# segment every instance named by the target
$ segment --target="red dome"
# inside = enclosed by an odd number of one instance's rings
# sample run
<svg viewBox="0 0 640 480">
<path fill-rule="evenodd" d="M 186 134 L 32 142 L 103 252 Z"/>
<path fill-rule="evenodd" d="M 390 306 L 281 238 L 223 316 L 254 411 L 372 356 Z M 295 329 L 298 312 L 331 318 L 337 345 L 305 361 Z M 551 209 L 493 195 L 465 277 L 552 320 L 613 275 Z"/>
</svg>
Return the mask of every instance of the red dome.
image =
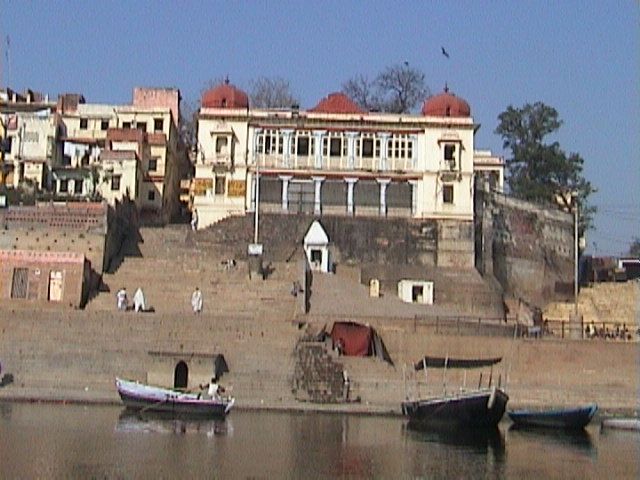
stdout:
<svg viewBox="0 0 640 480">
<path fill-rule="evenodd" d="M 312 109 L 309 111 L 324 113 L 338 113 L 342 114 L 347 113 L 367 113 L 362 109 L 352 100 L 346 94 L 339 92 L 329 94 L 326 98 L 324 98 Z"/>
<path fill-rule="evenodd" d="M 207 108 L 249 108 L 249 100 L 247 94 L 227 81 L 227 82 L 205 92 L 202 96 L 202 107 Z"/>
<path fill-rule="evenodd" d="M 434 96 L 429 97 L 424 103 L 422 110 L 422 114 L 426 116 L 455 117 L 467 117 L 471 116 L 470 106 L 465 100 L 450 93 L 447 87 L 445 87 L 444 92 Z"/>
</svg>

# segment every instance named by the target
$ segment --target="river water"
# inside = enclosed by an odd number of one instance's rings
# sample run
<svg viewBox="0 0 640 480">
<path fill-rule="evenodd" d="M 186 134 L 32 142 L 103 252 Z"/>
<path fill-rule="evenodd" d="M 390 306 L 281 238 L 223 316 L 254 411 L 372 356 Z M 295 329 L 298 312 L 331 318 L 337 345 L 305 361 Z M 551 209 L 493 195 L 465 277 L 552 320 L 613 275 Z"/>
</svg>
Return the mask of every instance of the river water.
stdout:
<svg viewBox="0 0 640 480">
<path fill-rule="evenodd" d="M 640 434 L 636 432 L 600 431 L 598 425 L 591 426 L 581 435 L 537 433 L 510 429 L 507 421 L 495 432 L 478 435 L 450 435 L 409 431 L 401 417 L 367 416 L 334 414 L 233 411 L 227 419 L 212 421 L 188 421 L 130 416 L 116 406 L 100 406 L 0 403 L 0 479 L 48 478 L 154 478 L 287 479 L 310 478 L 397 479 L 456 478 L 519 479 L 524 478 L 635 479 L 640 477 Z"/>
</svg>

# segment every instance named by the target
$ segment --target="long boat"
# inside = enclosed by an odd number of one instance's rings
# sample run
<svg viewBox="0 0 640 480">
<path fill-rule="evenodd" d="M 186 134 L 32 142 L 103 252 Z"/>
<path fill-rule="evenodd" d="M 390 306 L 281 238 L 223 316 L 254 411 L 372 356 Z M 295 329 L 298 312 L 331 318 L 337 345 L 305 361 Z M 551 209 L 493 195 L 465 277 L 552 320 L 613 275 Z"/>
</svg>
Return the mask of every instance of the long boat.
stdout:
<svg viewBox="0 0 640 480">
<path fill-rule="evenodd" d="M 142 383 L 116 378 L 116 388 L 124 404 L 128 409 L 140 412 L 148 411 L 157 412 L 167 412 L 179 415 L 206 417 L 224 417 L 229 413 L 235 402 L 235 398 L 228 396 L 221 396 L 211 397 L 207 395 L 148 385 Z"/>
<path fill-rule="evenodd" d="M 506 412 L 516 426 L 567 429 L 582 429 L 588 425 L 597 411 L 598 407 L 595 403 L 580 407 L 545 410 L 519 410 Z"/>
<path fill-rule="evenodd" d="M 459 391 L 432 397 L 405 401 L 401 403 L 402 413 L 409 418 L 409 427 L 418 429 L 445 428 L 459 429 L 472 428 L 495 428 L 503 417 L 509 397 L 500 386 L 491 386 L 491 373 L 488 387 Z M 425 357 L 415 364 L 415 370 L 426 370 L 430 367 L 441 368 L 476 368 L 495 365 L 500 362 L 502 358 L 480 359 L 458 359 L 446 357 Z"/>
</svg>

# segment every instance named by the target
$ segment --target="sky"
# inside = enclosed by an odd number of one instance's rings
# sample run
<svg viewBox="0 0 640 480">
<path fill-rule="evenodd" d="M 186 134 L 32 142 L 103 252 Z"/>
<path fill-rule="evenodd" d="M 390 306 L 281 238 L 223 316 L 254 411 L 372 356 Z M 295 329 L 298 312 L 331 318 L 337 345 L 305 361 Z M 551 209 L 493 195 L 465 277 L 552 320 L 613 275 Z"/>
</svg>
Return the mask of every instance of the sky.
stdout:
<svg viewBox="0 0 640 480">
<path fill-rule="evenodd" d="M 214 79 L 228 77 L 232 83 L 248 91 L 251 80 L 262 77 L 287 79 L 302 108 L 310 108 L 329 93 L 340 90 L 346 81 L 359 73 L 371 79 L 388 66 L 406 63 L 423 72 L 431 92 L 440 93 L 446 83 L 455 94 L 469 101 L 475 122 L 481 124 L 475 143 L 476 149 L 491 149 L 494 153 L 508 156 L 495 132 L 499 114 L 509 106 L 519 107 L 539 100 L 556 109 L 564 124 L 549 141 L 558 141 L 566 153 L 577 152 L 585 159 L 584 176 L 598 189 L 589 202 L 598 208 L 594 229 L 587 234 L 587 252 L 599 255 L 620 255 L 626 253 L 633 238 L 640 235 L 640 7 L 637 1 L 566 0 L 561 2 L 517 0 L 503 1 L 352 1 L 212 1 L 55 1 L 0 0 L 0 39 L 2 43 L 0 83 L 20 92 L 27 88 L 56 96 L 65 92 L 81 92 L 89 103 L 130 103 L 134 86 L 178 87 L 185 102 L 195 102 Z M 449 52 L 448 60 L 441 52 L 441 46 Z"/>
</svg>

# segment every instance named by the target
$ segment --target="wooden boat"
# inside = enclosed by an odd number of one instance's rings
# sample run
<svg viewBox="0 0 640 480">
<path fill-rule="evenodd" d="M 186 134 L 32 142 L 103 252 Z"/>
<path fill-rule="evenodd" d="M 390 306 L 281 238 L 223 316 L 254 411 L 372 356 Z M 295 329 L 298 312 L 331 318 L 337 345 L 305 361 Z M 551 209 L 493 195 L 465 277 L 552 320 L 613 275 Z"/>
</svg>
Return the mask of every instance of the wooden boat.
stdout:
<svg viewBox="0 0 640 480">
<path fill-rule="evenodd" d="M 529 427 L 557 428 L 562 429 L 582 429 L 589 423 L 595 414 L 598 408 L 596 403 L 581 407 L 538 411 L 534 410 L 523 410 L 509 411 L 508 415 L 516 426 Z"/>
<path fill-rule="evenodd" d="M 177 390 L 147 385 L 137 382 L 116 378 L 116 388 L 125 406 L 129 409 L 141 412 L 147 411 L 160 412 L 167 412 L 179 415 L 206 417 L 224 417 L 229 413 L 235 402 L 235 398 L 218 396 L 214 398 L 198 393 L 185 392 Z"/>
<path fill-rule="evenodd" d="M 409 418 L 409 426 L 415 428 L 448 427 L 457 429 L 459 428 L 496 427 L 504 413 L 509 396 L 503 390 L 496 387 L 485 389 L 480 389 L 468 392 L 433 398 L 402 402 L 402 413 Z"/>
<path fill-rule="evenodd" d="M 430 398 L 404 401 L 401 405 L 403 415 L 409 418 L 409 427 L 418 429 L 445 428 L 459 429 L 474 428 L 495 428 L 500 421 L 504 414 L 509 397 L 500 386 L 491 386 L 492 375 L 489 375 L 489 387 L 459 391 Z M 502 358 L 484 359 L 460 359 L 432 357 L 425 357 L 414 366 L 416 370 L 425 370 L 429 367 L 444 368 L 475 368 L 497 364 Z"/>
<path fill-rule="evenodd" d="M 631 431 L 640 431 L 640 418 L 609 418 L 602 421 L 601 427 L 605 429 L 630 430 Z"/>
</svg>

